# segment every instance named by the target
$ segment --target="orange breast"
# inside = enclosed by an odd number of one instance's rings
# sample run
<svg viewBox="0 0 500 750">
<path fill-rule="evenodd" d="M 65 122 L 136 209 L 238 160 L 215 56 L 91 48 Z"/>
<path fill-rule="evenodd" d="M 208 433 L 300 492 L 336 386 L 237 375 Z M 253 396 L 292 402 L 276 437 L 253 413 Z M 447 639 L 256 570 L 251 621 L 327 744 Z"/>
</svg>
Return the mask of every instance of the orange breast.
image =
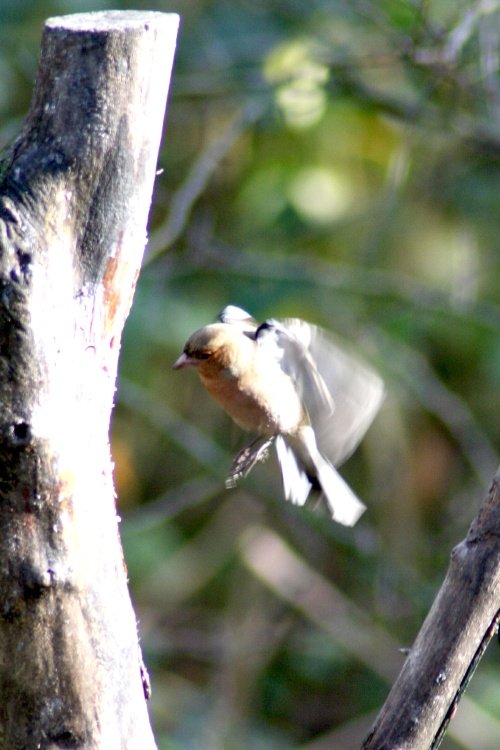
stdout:
<svg viewBox="0 0 500 750">
<path fill-rule="evenodd" d="M 288 434 L 295 432 L 304 419 L 303 407 L 291 380 L 279 367 L 273 368 L 266 364 L 265 368 L 261 366 L 248 371 L 244 377 L 232 377 L 227 373 L 216 373 L 199 371 L 202 382 L 212 396 L 242 429 L 263 435 Z"/>
<path fill-rule="evenodd" d="M 213 378 L 208 378 L 201 376 L 202 382 L 212 396 L 242 429 L 264 435 L 272 435 L 278 431 L 278 426 L 267 404 L 261 402 L 254 393 L 244 388 L 240 382 L 231 379 Z"/>
</svg>

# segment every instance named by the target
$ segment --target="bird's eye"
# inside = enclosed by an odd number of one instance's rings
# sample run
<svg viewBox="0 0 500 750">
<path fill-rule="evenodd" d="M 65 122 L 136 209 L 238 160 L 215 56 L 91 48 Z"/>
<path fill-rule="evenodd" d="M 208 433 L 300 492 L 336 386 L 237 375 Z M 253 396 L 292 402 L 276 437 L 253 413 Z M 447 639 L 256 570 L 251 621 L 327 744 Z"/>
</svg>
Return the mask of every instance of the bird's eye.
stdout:
<svg viewBox="0 0 500 750">
<path fill-rule="evenodd" d="M 199 360 L 205 360 L 209 358 L 212 352 L 200 350 L 197 350 L 190 353 L 189 356 Z"/>
</svg>

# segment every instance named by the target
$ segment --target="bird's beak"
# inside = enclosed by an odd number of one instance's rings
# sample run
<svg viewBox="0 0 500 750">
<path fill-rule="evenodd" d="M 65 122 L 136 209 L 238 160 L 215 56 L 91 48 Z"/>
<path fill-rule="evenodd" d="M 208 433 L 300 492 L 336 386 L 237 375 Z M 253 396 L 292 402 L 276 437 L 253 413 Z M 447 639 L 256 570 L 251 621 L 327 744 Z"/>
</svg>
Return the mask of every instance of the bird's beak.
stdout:
<svg viewBox="0 0 500 750">
<path fill-rule="evenodd" d="M 196 365 L 199 362 L 194 358 L 189 356 L 183 352 L 173 365 L 174 370 Z"/>
</svg>

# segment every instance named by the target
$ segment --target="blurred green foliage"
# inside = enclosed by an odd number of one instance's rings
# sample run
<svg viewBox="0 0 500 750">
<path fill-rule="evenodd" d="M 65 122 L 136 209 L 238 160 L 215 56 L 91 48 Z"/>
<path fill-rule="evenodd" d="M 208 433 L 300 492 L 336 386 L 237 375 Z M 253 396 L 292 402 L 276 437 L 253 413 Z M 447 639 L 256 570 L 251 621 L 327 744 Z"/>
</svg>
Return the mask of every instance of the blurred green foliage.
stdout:
<svg viewBox="0 0 500 750">
<path fill-rule="evenodd" d="M 397 646 L 410 646 L 443 578 L 452 546 L 464 536 L 494 471 L 499 434 L 498 389 L 500 362 L 498 295 L 500 160 L 499 4 L 495 1 L 429 0 L 180 0 L 115 2 L 113 8 L 142 8 L 181 13 L 182 21 L 152 214 L 148 253 L 124 339 L 112 439 L 124 544 L 145 655 L 153 680 L 152 710 L 159 746 L 164 750 L 350 749 L 358 747 L 403 661 Z M 387 382 L 387 401 L 363 445 L 342 471 L 369 508 L 354 530 L 341 529 L 311 509 L 298 510 L 283 503 L 273 458 L 233 491 L 224 490 L 224 473 L 243 438 L 205 394 L 192 373 L 170 371 L 188 333 L 211 320 L 227 302 L 247 307 L 256 317 L 296 315 L 330 328 L 355 344 L 377 366 Z M 43 19 L 51 15 L 105 9 L 104 0 L 0 1 L 0 147 L 12 140 L 30 103 Z M 498 647 L 492 644 L 443 743 L 444 749 L 494 750 L 500 746 Z"/>
</svg>

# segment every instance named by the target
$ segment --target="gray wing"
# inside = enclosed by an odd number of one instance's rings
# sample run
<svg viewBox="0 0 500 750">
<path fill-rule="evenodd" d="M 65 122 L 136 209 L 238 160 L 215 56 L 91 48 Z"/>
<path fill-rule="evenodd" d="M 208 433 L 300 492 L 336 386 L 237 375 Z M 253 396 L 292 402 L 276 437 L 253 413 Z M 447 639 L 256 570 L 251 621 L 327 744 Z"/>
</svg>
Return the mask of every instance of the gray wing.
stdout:
<svg viewBox="0 0 500 750">
<path fill-rule="evenodd" d="M 360 442 L 374 418 L 383 400 L 384 388 L 381 378 L 355 355 L 347 351 L 346 347 L 337 343 L 331 334 L 318 327 L 297 319 L 286 319 L 282 321 L 268 321 L 274 328 L 275 343 L 282 368 L 294 379 L 310 419 L 320 451 L 335 465 L 342 463 L 350 456 Z"/>
</svg>

